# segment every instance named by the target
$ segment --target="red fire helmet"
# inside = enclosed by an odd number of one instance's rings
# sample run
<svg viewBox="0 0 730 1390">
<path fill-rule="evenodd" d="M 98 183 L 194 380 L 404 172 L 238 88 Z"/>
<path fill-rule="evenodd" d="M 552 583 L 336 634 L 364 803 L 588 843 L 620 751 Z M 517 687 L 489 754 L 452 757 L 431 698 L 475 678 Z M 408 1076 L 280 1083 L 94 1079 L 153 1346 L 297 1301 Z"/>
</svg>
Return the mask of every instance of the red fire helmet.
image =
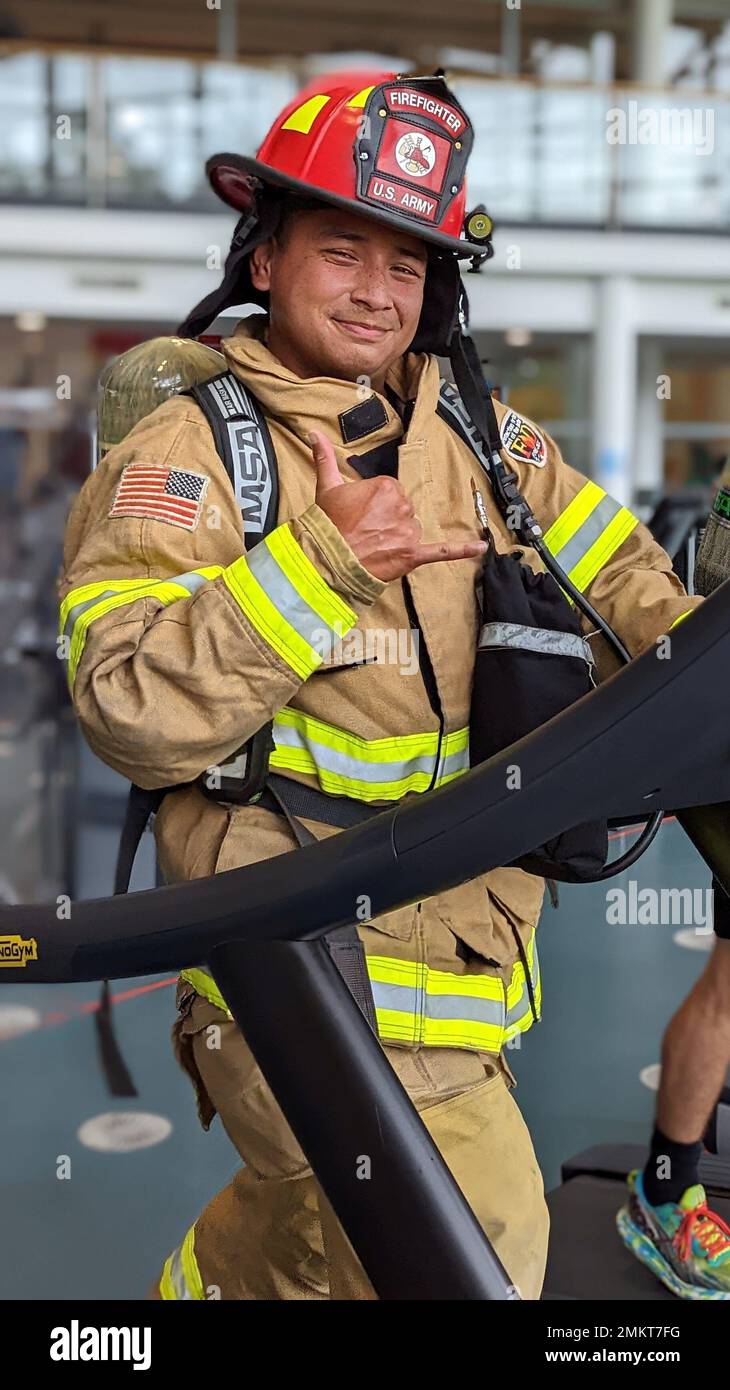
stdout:
<svg viewBox="0 0 730 1390">
<path fill-rule="evenodd" d="M 393 73 L 329 73 L 300 92 L 280 113 L 254 157 L 223 153 L 212 156 L 206 166 L 212 187 L 225 202 L 242 212 L 252 209 L 258 189 L 271 185 L 326 202 L 401 228 L 459 257 L 473 257 L 487 251 L 492 223 L 482 208 L 465 217 L 466 195 L 465 172 L 474 137 L 470 120 L 441 75 L 412 77 Z"/>
</svg>

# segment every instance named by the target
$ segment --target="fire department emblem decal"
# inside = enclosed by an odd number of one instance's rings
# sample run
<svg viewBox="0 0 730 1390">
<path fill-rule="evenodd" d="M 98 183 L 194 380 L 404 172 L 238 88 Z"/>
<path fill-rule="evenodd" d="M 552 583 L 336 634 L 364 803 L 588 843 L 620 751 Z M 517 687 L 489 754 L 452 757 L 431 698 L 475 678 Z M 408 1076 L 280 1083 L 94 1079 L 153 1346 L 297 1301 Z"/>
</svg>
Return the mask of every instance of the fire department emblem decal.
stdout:
<svg viewBox="0 0 730 1390">
<path fill-rule="evenodd" d="M 547 452 L 545 439 L 535 426 L 513 411 L 509 411 L 504 417 L 499 427 L 504 450 L 514 459 L 527 462 L 539 467 L 545 466 Z"/>
<path fill-rule="evenodd" d="M 397 163 L 401 170 L 411 177 L 424 177 L 430 173 L 434 166 L 436 159 L 436 154 L 433 144 L 423 132 L 410 131 L 398 140 L 394 152 Z"/>
</svg>

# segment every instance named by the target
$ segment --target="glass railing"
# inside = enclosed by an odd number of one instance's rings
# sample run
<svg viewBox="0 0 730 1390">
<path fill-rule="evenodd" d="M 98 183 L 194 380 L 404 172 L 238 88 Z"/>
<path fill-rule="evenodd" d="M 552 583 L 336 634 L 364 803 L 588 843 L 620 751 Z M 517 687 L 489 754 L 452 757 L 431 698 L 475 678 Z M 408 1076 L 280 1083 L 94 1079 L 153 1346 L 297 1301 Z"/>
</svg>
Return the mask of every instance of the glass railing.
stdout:
<svg viewBox="0 0 730 1390">
<path fill-rule="evenodd" d="M 275 115 L 300 86 L 293 69 L 218 63 L 28 51 L 0 56 L 0 200 L 20 202 L 202 211 L 219 207 L 205 181 L 204 160 L 217 150 L 255 151 Z M 730 226 L 730 94 L 700 94 L 684 89 L 652 93 L 642 89 L 556 86 L 542 83 L 462 77 L 452 81 L 476 129 L 475 151 L 470 167 L 471 203 L 483 201 L 497 220 L 526 223 L 722 231 Z"/>
</svg>

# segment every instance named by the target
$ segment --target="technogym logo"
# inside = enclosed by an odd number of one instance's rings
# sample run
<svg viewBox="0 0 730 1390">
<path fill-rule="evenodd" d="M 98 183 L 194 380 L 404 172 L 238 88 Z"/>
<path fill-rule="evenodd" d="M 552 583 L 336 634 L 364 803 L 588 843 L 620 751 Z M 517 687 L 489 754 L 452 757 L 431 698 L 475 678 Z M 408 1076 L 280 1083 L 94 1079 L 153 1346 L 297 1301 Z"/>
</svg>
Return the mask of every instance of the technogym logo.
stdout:
<svg viewBox="0 0 730 1390">
<path fill-rule="evenodd" d="M 50 1359 L 57 1361 L 132 1361 L 134 1370 L 148 1370 L 151 1364 L 151 1328 L 125 1327 L 120 1328 L 81 1326 L 78 1320 L 72 1320 L 69 1327 L 55 1326 L 51 1332 Z"/>
<path fill-rule="evenodd" d="M 29 962 L 37 961 L 38 957 L 36 938 L 23 939 L 20 935 L 0 935 L 0 967 L 24 966 Z"/>
<path fill-rule="evenodd" d="M 610 925 L 645 925 L 694 927 L 699 934 L 710 934 L 713 929 L 713 889 L 640 888 L 636 880 L 630 880 L 627 889 L 617 887 L 606 891 L 606 922 Z"/>
</svg>

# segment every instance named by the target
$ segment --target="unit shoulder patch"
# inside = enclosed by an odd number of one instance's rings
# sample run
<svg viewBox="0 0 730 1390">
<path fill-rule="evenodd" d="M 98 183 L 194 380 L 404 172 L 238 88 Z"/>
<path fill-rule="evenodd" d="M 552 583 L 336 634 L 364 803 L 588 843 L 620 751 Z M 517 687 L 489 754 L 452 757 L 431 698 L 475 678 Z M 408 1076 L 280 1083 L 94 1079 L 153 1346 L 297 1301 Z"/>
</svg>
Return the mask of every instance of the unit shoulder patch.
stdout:
<svg viewBox="0 0 730 1390">
<path fill-rule="evenodd" d="M 512 410 L 508 410 L 500 423 L 500 433 L 503 447 L 506 453 L 516 460 L 528 462 L 539 467 L 544 467 L 547 457 L 547 449 L 544 437 L 536 427 Z"/>
<path fill-rule="evenodd" d="M 108 517 L 137 517 L 156 520 L 192 531 L 197 527 L 209 480 L 208 476 L 173 467 L 135 462 L 124 467 Z"/>
</svg>

